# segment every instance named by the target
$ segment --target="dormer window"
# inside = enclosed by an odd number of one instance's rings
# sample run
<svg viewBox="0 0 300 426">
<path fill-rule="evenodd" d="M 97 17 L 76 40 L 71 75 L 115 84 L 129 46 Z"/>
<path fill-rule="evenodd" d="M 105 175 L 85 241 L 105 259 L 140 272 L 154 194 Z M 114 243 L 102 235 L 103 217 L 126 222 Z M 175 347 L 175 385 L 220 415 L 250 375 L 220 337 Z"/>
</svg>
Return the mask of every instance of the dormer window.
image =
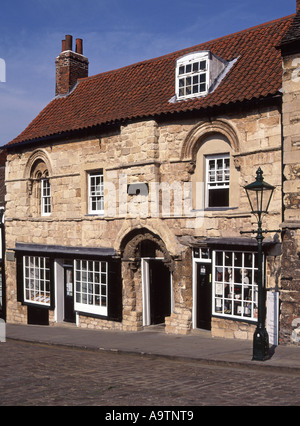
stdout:
<svg viewBox="0 0 300 426">
<path fill-rule="evenodd" d="M 217 85 L 219 76 L 226 67 L 229 64 L 209 51 L 202 51 L 200 52 L 195 52 L 184 56 L 176 61 L 176 100 L 180 100 L 203 96 L 207 95 Z"/>
<path fill-rule="evenodd" d="M 178 69 L 178 74 L 177 78 L 178 82 L 178 98 L 183 98 L 205 94 L 207 93 L 207 82 L 208 60 L 207 56 L 202 58 L 198 58 L 186 60 L 177 65 Z"/>
</svg>

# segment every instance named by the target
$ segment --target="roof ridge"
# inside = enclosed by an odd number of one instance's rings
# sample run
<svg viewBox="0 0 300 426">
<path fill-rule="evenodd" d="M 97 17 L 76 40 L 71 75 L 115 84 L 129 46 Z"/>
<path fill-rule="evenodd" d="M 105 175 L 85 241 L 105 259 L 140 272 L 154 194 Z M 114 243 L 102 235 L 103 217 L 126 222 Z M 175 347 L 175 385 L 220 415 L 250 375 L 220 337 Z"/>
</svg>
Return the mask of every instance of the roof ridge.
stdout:
<svg viewBox="0 0 300 426">
<path fill-rule="evenodd" d="M 229 37 L 248 32 L 256 30 L 256 29 L 266 27 L 272 25 L 281 21 L 285 21 L 291 19 L 291 18 L 296 16 L 296 13 L 289 15 L 279 18 L 277 18 L 273 20 L 250 27 L 246 29 L 237 31 L 215 39 L 209 40 L 203 43 L 209 43 L 228 38 Z"/>
<path fill-rule="evenodd" d="M 98 73 L 91 76 L 85 77 L 78 79 L 78 83 L 82 81 L 89 80 L 111 74 L 113 74 L 126 69 L 126 68 L 130 68 L 138 66 L 156 61 L 165 59 L 178 53 L 193 49 L 203 44 L 212 43 L 231 37 L 244 33 L 252 31 L 275 24 L 281 21 L 285 21 L 290 19 L 296 16 L 296 13 L 283 17 L 279 18 L 260 24 L 250 27 L 246 29 L 237 31 L 211 40 L 207 40 L 192 46 L 176 50 L 163 55 L 158 56 L 153 58 L 147 59 L 113 69 Z"/>
</svg>

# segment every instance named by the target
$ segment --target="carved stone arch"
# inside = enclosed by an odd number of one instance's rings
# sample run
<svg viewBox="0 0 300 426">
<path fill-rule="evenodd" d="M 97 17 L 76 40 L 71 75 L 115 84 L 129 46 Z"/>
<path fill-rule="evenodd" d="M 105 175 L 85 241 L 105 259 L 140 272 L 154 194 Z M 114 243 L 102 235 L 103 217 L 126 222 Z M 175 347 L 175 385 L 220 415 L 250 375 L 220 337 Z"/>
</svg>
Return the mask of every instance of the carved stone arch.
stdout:
<svg viewBox="0 0 300 426">
<path fill-rule="evenodd" d="M 164 258 L 164 262 L 171 272 L 174 269 L 173 260 L 166 247 L 164 243 L 159 236 L 153 233 L 146 228 L 142 228 L 140 229 L 132 230 L 124 237 L 121 243 L 120 250 L 122 254 L 122 258 L 123 260 L 131 262 L 131 268 L 137 267 L 137 262 L 138 264 L 143 256 L 141 245 L 142 246 L 145 242 L 153 246 L 150 248 L 156 250 L 156 254 L 160 253 L 158 256 Z"/>
<path fill-rule="evenodd" d="M 128 220 L 124 221 L 120 230 L 119 231 L 117 236 L 114 241 L 114 249 L 118 254 L 122 250 L 123 244 L 126 239 L 128 235 L 134 235 L 134 232 L 139 232 L 143 229 L 146 229 L 162 241 L 163 241 L 170 255 L 174 258 L 180 254 L 183 248 L 174 234 L 165 224 L 162 220 L 157 218 L 157 219 L 150 221 L 146 223 L 142 220 Z"/>
<path fill-rule="evenodd" d="M 183 145 L 181 153 L 181 160 L 190 160 L 191 162 L 195 162 L 196 156 L 199 149 L 201 145 L 209 135 L 220 134 L 224 136 L 228 141 L 231 147 L 234 152 L 239 152 L 239 139 L 237 134 L 235 130 L 231 124 L 224 120 L 214 120 L 216 121 L 203 122 L 192 129 L 188 135 Z"/>
<path fill-rule="evenodd" d="M 42 176 L 39 177 L 44 177 L 51 176 L 52 174 L 52 168 L 50 160 L 47 154 L 44 150 L 39 149 L 34 152 L 30 157 L 27 162 L 24 173 L 24 178 L 27 179 L 37 178 L 40 176 L 34 176 L 37 172 L 39 168 L 38 165 L 41 165 L 40 169 Z"/>
</svg>

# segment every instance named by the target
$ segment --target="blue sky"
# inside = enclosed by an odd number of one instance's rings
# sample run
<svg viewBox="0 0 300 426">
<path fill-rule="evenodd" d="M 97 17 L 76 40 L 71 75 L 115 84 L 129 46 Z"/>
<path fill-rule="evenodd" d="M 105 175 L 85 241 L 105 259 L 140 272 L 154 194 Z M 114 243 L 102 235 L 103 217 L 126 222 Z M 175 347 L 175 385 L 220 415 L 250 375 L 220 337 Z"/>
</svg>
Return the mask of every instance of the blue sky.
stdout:
<svg viewBox="0 0 300 426">
<path fill-rule="evenodd" d="M 6 82 L 0 82 L 0 147 L 19 134 L 54 96 L 55 86 L 55 59 L 61 51 L 61 41 L 67 33 L 83 40 L 84 53 L 89 59 L 89 76 L 143 60 L 156 57 L 253 26 L 294 13 L 296 9 L 296 0 L 204 0 L 24 0 L 1 0 L 0 9 L 0 58 L 6 62 Z"/>
</svg>

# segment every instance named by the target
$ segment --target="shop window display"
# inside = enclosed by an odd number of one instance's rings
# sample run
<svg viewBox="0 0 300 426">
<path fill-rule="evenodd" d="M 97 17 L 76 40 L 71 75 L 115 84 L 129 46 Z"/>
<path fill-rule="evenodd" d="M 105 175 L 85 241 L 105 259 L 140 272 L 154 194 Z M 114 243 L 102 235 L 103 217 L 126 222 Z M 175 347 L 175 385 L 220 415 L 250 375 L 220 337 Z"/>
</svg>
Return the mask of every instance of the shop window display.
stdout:
<svg viewBox="0 0 300 426">
<path fill-rule="evenodd" d="M 213 253 L 214 259 L 213 284 L 213 313 L 217 315 L 232 317 L 243 318 L 250 320 L 257 320 L 257 276 L 258 272 L 257 263 L 257 257 L 256 253 L 250 252 L 216 251 Z"/>
</svg>

